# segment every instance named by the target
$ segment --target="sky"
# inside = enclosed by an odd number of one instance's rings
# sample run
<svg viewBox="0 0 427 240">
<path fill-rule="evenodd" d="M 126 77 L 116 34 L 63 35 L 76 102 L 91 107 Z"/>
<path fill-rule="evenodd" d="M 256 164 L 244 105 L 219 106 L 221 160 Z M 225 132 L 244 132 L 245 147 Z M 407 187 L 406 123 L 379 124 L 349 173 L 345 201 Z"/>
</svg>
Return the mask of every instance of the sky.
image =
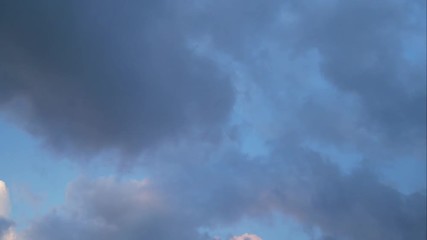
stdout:
<svg viewBox="0 0 427 240">
<path fill-rule="evenodd" d="M 347 1 L 333 0 L 188 0 L 124 1 L 108 0 L 42 1 L 17 0 L 0 2 L 0 240 L 145 240 L 384 240 L 425 240 L 426 233 L 426 2 L 422 0 Z"/>
</svg>

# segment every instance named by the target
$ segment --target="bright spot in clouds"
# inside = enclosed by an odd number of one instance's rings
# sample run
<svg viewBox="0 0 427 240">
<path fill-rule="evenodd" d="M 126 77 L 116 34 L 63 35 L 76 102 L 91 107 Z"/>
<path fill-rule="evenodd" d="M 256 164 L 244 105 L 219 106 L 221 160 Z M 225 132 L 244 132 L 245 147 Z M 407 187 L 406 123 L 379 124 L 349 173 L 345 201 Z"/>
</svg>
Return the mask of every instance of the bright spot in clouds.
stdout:
<svg viewBox="0 0 427 240">
<path fill-rule="evenodd" d="M 232 240 L 262 240 L 259 236 L 252 234 L 251 234 L 246 233 L 240 236 L 236 236 L 231 239 Z"/>
<path fill-rule="evenodd" d="M 9 198 L 8 191 L 6 185 L 4 181 L 0 180 L 0 217 L 7 217 L 9 214 L 10 206 L 9 202 Z"/>
<path fill-rule="evenodd" d="M 1 180 L 0 181 L 0 221 L 1 219 L 2 218 L 7 219 L 9 215 L 10 210 L 10 206 L 8 190 L 5 182 Z M 16 240 L 17 238 L 15 231 L 12 226 L 4 232 L 0 232 L 0 240 Z"/>
</svg>

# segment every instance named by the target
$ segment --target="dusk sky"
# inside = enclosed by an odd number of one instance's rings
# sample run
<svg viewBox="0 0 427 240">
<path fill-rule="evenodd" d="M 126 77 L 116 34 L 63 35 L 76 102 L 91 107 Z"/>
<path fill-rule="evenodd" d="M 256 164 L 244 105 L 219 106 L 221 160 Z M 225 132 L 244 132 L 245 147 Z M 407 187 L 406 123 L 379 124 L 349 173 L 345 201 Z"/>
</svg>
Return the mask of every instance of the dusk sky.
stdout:
<svg viewBox="0 0 427 240">
<path fill-rule="evenodd" d="M 58 0 L 0 0 L 0 240 L 426 240 L 426 0 Z"/>
</svg>

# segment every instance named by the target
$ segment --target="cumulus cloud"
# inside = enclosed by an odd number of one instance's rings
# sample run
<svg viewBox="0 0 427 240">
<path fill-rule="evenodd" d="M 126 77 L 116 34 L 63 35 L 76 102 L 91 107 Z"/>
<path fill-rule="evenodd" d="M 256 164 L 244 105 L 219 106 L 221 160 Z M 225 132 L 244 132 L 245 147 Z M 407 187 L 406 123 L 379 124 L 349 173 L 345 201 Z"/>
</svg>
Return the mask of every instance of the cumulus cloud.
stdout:
<svg viewBox="0 0 427 240">
<path fill-rule="evenodd" d="M 235 236 L 230 239 L 231 240 L 262 240 L 261 238 L 256 235 L 252 234 L 245 233 L 245 234 L 239 236 Z"/>
<path fill-rule="evenodd" d="M 5 182 L 0 180 L 0 217 L 8 217 L 10 209 L 9 196 L 8 190 L 6 185 Z"/>
<path fill-rule="evenodd" d="M 9 199 L 9 195 L 7 187 L 5 182 L 1 180 L 0 181 L 0 240 L 15 240 L 16 236 L 15 232 L 13 228 L 14 223 L 9 219 L 10 206 Z"/>
<path fill-rule="evenodd" d="M 283 167 L 269 173 L 273 175 L 277 174 L 275 178 L 278 206 L 286 214 L 292 215 L 309 226 L 318 226 L 326 235 L 340 239 L 369 239 L 373 240 L 380 239 L 423 239 L 426 234 L 426 197 L 424 193 L 417 193 L 406 195 L 385 184 L 370 170 L 363 167 L 354 171 L 348 175 L 341 172 L 337 166 L 316 153 L 308 151 L 294 156 L 293 164 L 287 161 Z M 283 162 L 283 154 L 280 158 Z M 284 173 L 288 177 L 282 177 Z"/>
<path fill-rule="evenodd" d="M 110 239 L 125 238 L 130 240 L 135 239 L 186 239 L 211 240 L 215 238 L 204 233 L 200 233 L 198 229 L 205 226 L 215 225 L 217 223 L 209 222 L 210 218 L 219 218 L 214 216 L 196 214 L 197 211 L 201 211 L 204 206 L 191 206 L 191 202 L 184 205 L 184 201 L 191 201 L 187 195 L 183 196 L 171 194 L 171 189 L 160 189 L 149 180 L 137 181 L 120 181 L 110 178 L 95 180 L 81 179 L 71 184 L 67 192 L 65 203 L 48 214 L 34 222 L 23 234 L 23 239 L 41 239 L 45 240 L 54 239 Z M 232 239 L 239 239 L 261 240 L 255 235 L 246 234 Z M 224 213 L 216 213 L 220 216 Z M 170 188 L 179 187 L 175 185 Z M 212 215 L 216 214 L 212 211 Z"/>
<path fill-rule="evenodd" d="M 178 136 L 195 131 L 209 135 L 219 131 L 219 124 L 225 121 L 233 103 L 233 88 L 227 76 L 208 60 L 197 57 L 188 46 L 186 28 L 174 10 L 174 4 L 166 5 L 168 1 L 152 2 L 129 1 L 125 3 L 113 1 L 75 1 L 71 3 L 18 1 L 2 4 L 0 24 L 0 48 L 2 52 L 0 74 L 0 104 L 9 103 L 12 113 L 19 116 L 26 129 L 45 140 L 48 145 L 59 151 L 85 153 L 95 153 L 107 148 L 114 148 L 127 153 L 134 153 L 153 145 L 162 140 L 170 140 Z"/>
<path fill-rule="evenodd" d="M 341 239 L 423 239 L 426 233 L 426 196 L 422 193 L 406 195 L 385 184 L 368 168 L 362 167 L 349 174 L 342 173 L 339 167 L 319 153 L 296 146 L 290 149 L 290 143 L 285 146 L 279 144 L 276 151 L 265 159 L 251 159 L 239 154 L 229 153 L 221 157 L 222 161 L 188 165 L 184 168 L 176 167 L 168 174 L 164 172 L 156 179 L 162 183 L 158 189 L 167 189 L 169 197 L 180 196 L 176 200 L 181 202 L 182 208 L 192 209 L 195 218 L 206 227 L 237 222 L 243 218 L 256 218 L 268 216 L 273 212 L 280 212 L 287 216 L 291 216 L 304 225 L 318 227 L 326 234 Z"/>
<path fill-rule="evenodd" d="M 185 212 L 174 206 L 174 201 L 162 198 L 156 191 L 151 188 L 149 183 L 145 181 L 118 182 L 112 179 L 102 179 L 95 181 L 82 179 L 72 184 L 68 191 L 65 205 L 53 211 L 45 217 L 34 223 L 24 235 L 24 239 L 44 240 L 55 239 L 106 239 L 154 239 L 164 240 L 171 239 L 202 239 L 203 236 L 198 234 L 194 220 L 186 217 Z"/>
<path fill-rule="evenodd" d="M 196 161 L 188 164 L 184 167 L 180 164 L 150 176 L 150 181 L 138 181 L 122 182 L 110 179 L 93 180 L 81 180 L 71 185 L 64 205 L 34 223 L 26 233 L 27 239 L 66 239 L 78 236 L 81 239 L 115 239 L 121 235 L 129 239 L 150 238 L 167 239 L 211 239 L 211 237 L 200 234 L 197 229 L 217 228 L 237 223 L 242 219 L 255 219 L 268 217 L 275 212 L 295 219 L 306 227 L 318 227 L 324 235 L 332 238 L 353 240 L 362 239 L 372 240 L 383 239 L 401 240 L 406 239 L 423 240 L 426 233 L 426 195 L 421 193 L 405 195 L 383 183 L 368 169 L 362 168 L 350 174 L 343 174 L 337 166 L 317 153 L 309 150 L 295 147 L 291 157 L 282 148 L 266 159 L 260 160 L 250 159 L 236 153 L 225 153 L 217 159 L 207 162 Z"/>
</svg>

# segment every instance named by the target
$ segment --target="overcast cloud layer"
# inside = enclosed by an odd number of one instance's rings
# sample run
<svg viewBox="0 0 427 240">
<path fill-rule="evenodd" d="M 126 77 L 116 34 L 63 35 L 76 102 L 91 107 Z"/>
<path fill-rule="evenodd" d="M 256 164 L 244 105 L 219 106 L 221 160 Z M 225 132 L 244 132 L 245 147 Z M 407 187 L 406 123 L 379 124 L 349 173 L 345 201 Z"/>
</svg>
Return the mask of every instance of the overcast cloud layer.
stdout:
<svg viewBox="0 0 427 240">
<path fill-rule="evenodd" d="M 425 189 L 408 194 L 384 181 L 380 172 L 389 162 L 426 161 L 426 69 L 425 0 L 358 1 L 318 0 L 288 1 L 235 0 L 173 1 L 45 1 L 41 2 L 19 0 L 0 3 L 0 109 L 13 119 L 14 123 L 39 139 L 52 151 L 61 153 L 77 163 L 112 150 L 120 151 L 116 161 L 134 171 L 144 170 L 145 179 L 124 180 L 116 176 L 98 179 L 86 175 L 69 184 L 64 203 L 33 222 L 18 235 L 23 240 L 149 239 L 164 240 L 213 240 L 218 238 L 200 229 L 220 229 L 237 223 L 243 219 L 265 219 L 277 214 L 294 219 L 306 229 L 320 229 L 320 239 L 367 240 L 421 240 L 426 238 L 426 198 Z M 232 233 L 230 240 L 263 240 L 249 229 L 247 233 Z M 13 225 L 11 220 L 0 217 L 0 236 Z M 357 158 L 352 169 L 343 172 L 351 158 Z"/>
</svg>

